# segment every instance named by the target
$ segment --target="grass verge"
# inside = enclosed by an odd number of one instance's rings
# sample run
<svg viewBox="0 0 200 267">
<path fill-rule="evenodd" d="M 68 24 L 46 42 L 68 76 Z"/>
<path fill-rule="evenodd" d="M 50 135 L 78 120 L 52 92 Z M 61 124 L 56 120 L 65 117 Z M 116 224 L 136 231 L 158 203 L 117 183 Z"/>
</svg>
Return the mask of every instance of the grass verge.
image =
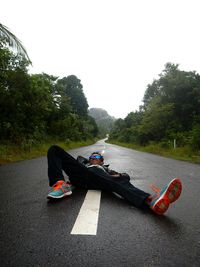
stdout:
<svg viewBox="0 0 200 267">
<path fill-rule="evenodd" d="M 96 140 L 79 141 L 75 142 L 76 141 L 71 141 L 66 143 L 64 142 L 52 140 L 47 142 L 36 145 L 29 147 L 24 148 L 19 146 L 15 145 L 8 144 L 0 145 L 0 165 L 7 164 L 7 163 L 19 161 L 24 160 L 31 159 L 42 156 L 46 156 L 48 148 L 53 144 L 58 145 L 67 150 L 71 149 L 85 146 L 93 144 Z"/>
<path fill-rule="evenodd" d="M 186 146 L 184 147 L 177 147 L 176 149 L 172 148 L 166 148 L 159 144 L 152 144 L 145 146 L 141 146 L 136 144 L 132 144 L 126 143 L 110 140 L 108 140 L 108 143 L 110 143 L 125 147 L 137 150 L 139 151 L 151 153 L 159 155 L 176 159 L 181 160 L 187 161 L 200 164 L 200 151 L 193 152 L 191 148 Z"/>
</svg>

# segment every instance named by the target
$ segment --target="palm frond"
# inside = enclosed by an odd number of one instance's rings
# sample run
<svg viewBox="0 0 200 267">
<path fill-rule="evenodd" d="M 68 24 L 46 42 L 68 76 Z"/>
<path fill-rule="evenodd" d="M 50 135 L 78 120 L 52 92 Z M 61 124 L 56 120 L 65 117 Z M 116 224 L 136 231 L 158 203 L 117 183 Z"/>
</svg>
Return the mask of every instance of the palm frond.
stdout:
<svg viewBox="0 0 200 267">
<path fill-rule="evenodd" d="M 31 63 L 31 61 L 28 55 L 26 50 L 19 39 L 10 31 L 7 27 L 0 23 L 0 37 L 6 38 L 5 39 L 9 46 L 15 49 L 19 54 L 23 56 Z"/>
</svg>

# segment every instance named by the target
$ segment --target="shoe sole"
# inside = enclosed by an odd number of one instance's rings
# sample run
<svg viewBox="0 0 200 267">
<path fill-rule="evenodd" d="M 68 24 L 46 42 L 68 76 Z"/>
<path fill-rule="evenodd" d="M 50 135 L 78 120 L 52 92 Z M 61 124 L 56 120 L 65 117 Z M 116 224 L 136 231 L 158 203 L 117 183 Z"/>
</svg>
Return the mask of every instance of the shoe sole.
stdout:
<svg viewBox="0 0 200 267">
<path fill-rule="evenodd" d="M 169 206 L 169 202 L 165 199 L 163 198 L 159 198 L 161 199 L 158 199 L 152 207 L 150 207 L 155 213 L 160 215 L 164 214 L 167 210 Z"/>
<path fill-rule="evenodd" d="M 150 208 L 156 213 L 160 215 L 166 212 L 170 204 L 174 202 L 179 198 L 182 191 L 182 185 L 180 179 L 176 178 L 170 182 L 166 188 L 162 193 L 160 196 Z"/>
<path fill-rule="evenodd" d="M 169 202 L 170 204 L 174 202 L 180 197 L 182 190 L 182 185 L 180 179 L 176 178 L 174 179 L 170 182 L 165 190 L 161 195 L 162 198 L 166 198 Z"/>
<path fill-rule="evenodd" d="M 63 198 L 72 194 L 72 191 L 69 191 L 60 196 L 56 196 L 48 195 L 47 198 L 50 199 L 59 199 Z"/>
</svg>

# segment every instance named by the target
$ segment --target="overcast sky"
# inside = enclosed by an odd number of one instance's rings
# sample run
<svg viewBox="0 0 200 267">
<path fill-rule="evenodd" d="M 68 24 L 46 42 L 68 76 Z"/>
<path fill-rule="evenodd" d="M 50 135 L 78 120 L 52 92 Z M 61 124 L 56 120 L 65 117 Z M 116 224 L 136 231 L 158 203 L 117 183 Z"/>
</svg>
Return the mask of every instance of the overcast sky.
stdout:
<svg viewBox="0 0 200 267">
<path fill-rule="evenodd" d="M 31 73 L 40 73 L 44 72 L 61 78 L 73 74 L 80 79 L 90 107 L 98 107 L 107 110 L 110 115 L 123 118 L 130 112 L 138 110 L 148 84 L 158 77 L 167 62 L 178 63 L 181 70 L 200 72 L 200 39 L 199 35 L 200 21 L 200 0 L 55 0 L 1 0 L 0 7 L 0 22 L 9 28 L 23 43 L 33 64 L 33 68 L 29 68 Z"/>
</svg>

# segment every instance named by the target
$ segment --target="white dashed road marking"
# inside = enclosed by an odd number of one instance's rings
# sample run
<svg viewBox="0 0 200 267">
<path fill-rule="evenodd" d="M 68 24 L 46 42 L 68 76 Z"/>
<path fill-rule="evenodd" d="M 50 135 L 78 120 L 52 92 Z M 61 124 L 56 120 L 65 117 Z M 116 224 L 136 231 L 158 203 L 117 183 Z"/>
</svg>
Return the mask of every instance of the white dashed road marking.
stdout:
<svg viewBox="0 0 200 267">
<path fill-rule="evenodd" d="M 102 150 L 101 154 L 104 154 L 105 152 L 105 150 Z"/>
<path fill-rule="evenodd" d="M 79 213 L 75 223 L 71 232 L 72 235 L 96 235 L 97 231 L 99 213 L 101 196 L 101 191 L 95 190 L 88 190 L 86 196 Z"/>
</svg>

